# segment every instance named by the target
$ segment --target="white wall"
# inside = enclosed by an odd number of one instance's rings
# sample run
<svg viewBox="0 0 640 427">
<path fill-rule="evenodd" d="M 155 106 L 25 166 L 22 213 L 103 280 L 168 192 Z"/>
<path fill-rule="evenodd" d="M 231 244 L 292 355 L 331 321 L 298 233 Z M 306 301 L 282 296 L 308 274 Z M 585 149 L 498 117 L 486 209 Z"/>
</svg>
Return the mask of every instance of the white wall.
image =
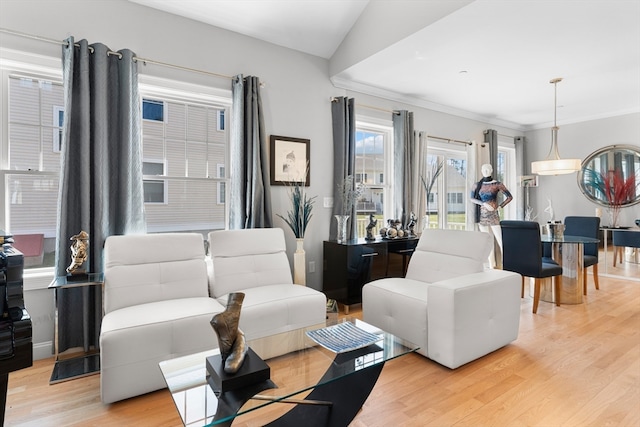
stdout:
<svg viewBox="0 0 640 427">
<path fill-rule="evenodd" d="M 588 155 L 605 146 L 617 144 L 634 145 L 640 150 L 640 112 L 621 116 L 565 125 L 559 124 L 558 141 L 560 156 L 564 158 L 576 158 L 585 159 Z M 550 198 L 554 211 L 555 220 L 561 220 L 568 215 L 595 215 L 595 210 L 598 205 L 590 201 L 580 192 L 577 181 L 577 173 L 561 176 L 539 176 L 539 187 L 530 190 L 532 205 L 538 217 L 538 222 L 545 222 L 551 219 L 544 211 Z M 551 129 L 546 129 L 526 132 L 525 156 L 527 160 L 526 166 L 530 168 L 530 161 L 546 159 L 551 143 Z M 619 224 L 624 225 L 633 225 L 635 219 L 640 217 L 640 204 L 621 209 Z M 602 225 L 608 225 L 609 221 L 605 209 L 602 209 Z"/>
<path fill-rule="evenodd" d="M 387 109 L 407 109 L 414 112 L 415 127 L 432 135 L 463 140 L 482 141 L 484 129 L 492 128 L 505 135 L 516 136 L 523 132 L 492 126 L 488 124 L 334 88 L 329 81 L 328 61 L 227 31 L 144 7 L 124 0 L 29 0 L 3 0 L 0 9 L 0 27 L 59 40 L 72 35 L 77 39 L 86 38 L 90 43 L 101 42 L 114 49 L 130 48 L 140 57 L 231 76 L 238 74 L 258 76 L 266 85 L 262 91 L 266 133 L 311 139 L 311 184 L 309 194 L 318 196 L 312 220 L 305 239 L 307 261 L 315 262 L 316 272 L 307 274 L 307 285 L 316 289 L 322 289 L 322 241 L 328 238 L 331 210 L 322 207 L 322 199 L 332 195 L 333 185 L 329 179 L 333 165 L 330 97 L 346 95 L 356 97 L 356 103 Z M 637 143 L 639 117 L 635 115 L 605 122 L 609 129 L 597 136 L 599 123 L 562 127 L 560 131 L 560 146 L 563 155 L 585 156 L 599 147 L 621 141 Z M 34 320 L 34 340 L 36 348 L 36 358 L 48 356 L 49 343 L 53 340 L 53 292 L 46 290 L 26 290 L 25 297 L 27 307 Z M 534 203 L 543 195 L 550 194 L 559 215 L 568 214 L 575 203 L 584 214 L 594 212 L 577 190 L 574 176 L 559 179 L 572 183 L 559 189 L 554 178 L 542 178 Z M 230 81 L 152 65 L 140 66 L 140 73 L 210 86 L 230 93 Z M 56 58 L 60 58 L 61 46 L 0 33 L 0 48 L 16 49 Z M 285 214 L 288 204 L 286 189 L 274 186 L 272 192 L 275 225 L 286 229 L 288 253 L 291 259 L 295 248 L 295 239 L 284 222 L 275 213 Z M 530 158 L 543 158 L 548 150 L 547 131 L 528 133 Z M 358 115 L 388 119 L 390 115 L 375 110 L 357 107 Z M 567 148 L 573 139 L 579 146 L 573 150 Z M 590 138 L 587 146 L 585 136 Z"/>
</svg>

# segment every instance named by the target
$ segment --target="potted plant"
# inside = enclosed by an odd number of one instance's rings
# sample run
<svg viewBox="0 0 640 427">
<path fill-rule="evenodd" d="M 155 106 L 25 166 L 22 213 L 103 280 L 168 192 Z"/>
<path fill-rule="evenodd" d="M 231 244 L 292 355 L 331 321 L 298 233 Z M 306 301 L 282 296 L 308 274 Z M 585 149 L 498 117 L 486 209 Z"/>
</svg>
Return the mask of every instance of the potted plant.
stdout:
<svg viewBox="0 0 640 427">
<path fill-rule="evenodd" d="M 356 203 L 364 191 L 364 185 L 361 183 L 355 185 L 355 179 L 353 175 L 348 175 L 338 186 L 341 199 L 341 215 L 335 215 L 338 224 L 337 229 L 337 241 L 342 242 L 347 240 L 347 222 L 354 208 Z"/>
<path fill-rule="evenodd" d="M 306 277 L 304 243 L 304 238 L 307 227 L 312 217 L 312 211 L 316 196 L 309 197 L 304 188 L 308 168 L 303 178 L 301 181 L 291 182 L 286 184 L 289 190 L 288 196 L 291 203 L 291 209 L 287 212 L 287 216 L 277 215 L 284 220 L 286 224 L 290 227 L 296 238 L 296 251 L 294 254 L 294 283 L 302 285 L 306 285 Z"/>
<path fill-rule="evenodd" d="M 426 193 L 426 210 L 424 220 L 423 228 L 428 228 L 429 224 L 429 196 L 436 181 L 441 174 L 444 167 L 444 161 L 439 162 L 434 159 L 428 167 L 427 170 L 427 177 L 421 176 L 421 180 Z"/>
</svg>

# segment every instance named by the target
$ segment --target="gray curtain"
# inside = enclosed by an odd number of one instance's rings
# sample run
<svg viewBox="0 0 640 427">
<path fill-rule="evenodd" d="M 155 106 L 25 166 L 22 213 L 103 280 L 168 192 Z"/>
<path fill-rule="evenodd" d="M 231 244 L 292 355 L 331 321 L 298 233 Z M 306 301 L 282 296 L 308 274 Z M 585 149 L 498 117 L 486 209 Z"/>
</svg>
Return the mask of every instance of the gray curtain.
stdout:
<svg viewBox="0 0 640 427">
<path fill-rule="evenodd" d="M 394 211 L 395 219 L 399 219 L 404 226 L 408 223 L 410 214 L 415 205 L 413 200 L 414 190 L 414 186 L 418 184 L 412 178 L 414 175 L 414 161 L 416 154 L 413 113 L 405 110 L 392 112 L 392 117 L 394 136 L 393 164 L 394 188 Z"/>
<path fill-rule="evenodd" d="M 134 53 L 128 49 L 109 55 L 107 46 L 97 43 L 90 46 L 85 39 L 75 44 L 71 36 L 62 52 L 65 99 L 57 234 L 56 275 L 65 275 L 70 261 L 70 237 L 83 230 L 89 233 L 88 257 L 86 262 L 87 272 L 101 272 L 103 267 L 103 247 L 105 239 L 110 235 L 145 232 L 140 125 L 140 104 L 138 90 L 137 65 L 133 59 Z M 96 286 L 67 289 L 58 294 L 59 338 L 59 352 L 74 347 L 97 348 L 102 312 L 101 289 Z"/>
<path fill-rule="evenodd" d="M 427 152 L 428 146 L 427 133 L 423 131 L 414 131 L 415 145 L 415 154 L 413 162 L 414 189 L 413 194 L 413 209 L 418 221 L 415 231 L 420 233 L 427 225 L 425 221 L 427 196 L 421 177 L 427 177 L 428 172 L 427 163 Z"/>
<path fill-rule="evenodd" d="M 488 145 L 489 151 L 489 162 L 492 166 L 494 170 L 494 176 L 497 180 L 498 160 L 498 132 L 492 129 L 488 129 L 484 131 L 484 143 Z"/>
<path fill-rule="evenodd" d="M 269 164 L 260 91 L 260 83 L 258 77 L 237 75 L 232 79 L 233 116 L 232 116 L 230 149 L 232 161 L 230 171 L 230 229 L 257 228 L 271 228 L 273 224 L 271 197 L 269 175 Z"/>
<path fill-rule="evenodd" d="M 348 175 L 353 175 L 355 168 L 355 102 L 354 98 L 338 97 L 333 99 L 331 104 L 333 135 L 334 161 L 333 180 L 333 193 L 334 199 L 333 214 L 338 215 L 342 214 L 342 198 L 338 187 Z M 348 221 L 347 238 L 352 239 L 357 238 L 356 215 L 355 207 L 349 215 L 351 219 Z M 330 240 L 335 240 L 337 237 L 337 224 L 335 218 L 330 218 Z"/>
</svg>

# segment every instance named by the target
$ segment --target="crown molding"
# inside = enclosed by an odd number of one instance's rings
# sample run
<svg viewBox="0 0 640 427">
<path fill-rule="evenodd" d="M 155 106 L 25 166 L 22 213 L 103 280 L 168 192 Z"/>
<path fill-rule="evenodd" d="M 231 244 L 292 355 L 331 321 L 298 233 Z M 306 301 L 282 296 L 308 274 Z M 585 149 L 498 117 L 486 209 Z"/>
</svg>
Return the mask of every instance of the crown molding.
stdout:
<svg viewBox="0 0 640 427">
<path fill-rule="evenodd" d="M 504 127 L 518 131 L 525 131 L 527 128 L 520 124 L 487 116 L 428 101 L 420 98 L 404 95 L 369 85 L 340 78 L 336 76 L 329 78 L 333 85 L 337 88 L 353 91 L 415 106 L 468 119 L 474 120 L 492 125 Z"/>
</svg>

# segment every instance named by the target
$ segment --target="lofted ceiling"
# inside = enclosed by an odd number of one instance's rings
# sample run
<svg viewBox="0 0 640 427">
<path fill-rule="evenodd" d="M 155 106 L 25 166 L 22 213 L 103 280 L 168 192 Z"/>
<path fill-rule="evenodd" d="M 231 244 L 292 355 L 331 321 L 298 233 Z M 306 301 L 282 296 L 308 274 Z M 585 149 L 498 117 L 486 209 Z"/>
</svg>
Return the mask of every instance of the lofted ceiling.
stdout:
<svg viewBox="0 0 640 427">
<path fill-rule="evenodd" d="M 332 72 L 329 77 L 335 86 L 491 123 L 525 130 L 551 126 L 554 119 L 554 86 L 548 82 L 557 76 L 564 79 L 557 87 L 557 123 L 564 124 L 608 117 L 640 111 L 640 0 L 290 0 L 128 0 L 139 4 L 196 20 L 330 60 Z"/>
</svg>

